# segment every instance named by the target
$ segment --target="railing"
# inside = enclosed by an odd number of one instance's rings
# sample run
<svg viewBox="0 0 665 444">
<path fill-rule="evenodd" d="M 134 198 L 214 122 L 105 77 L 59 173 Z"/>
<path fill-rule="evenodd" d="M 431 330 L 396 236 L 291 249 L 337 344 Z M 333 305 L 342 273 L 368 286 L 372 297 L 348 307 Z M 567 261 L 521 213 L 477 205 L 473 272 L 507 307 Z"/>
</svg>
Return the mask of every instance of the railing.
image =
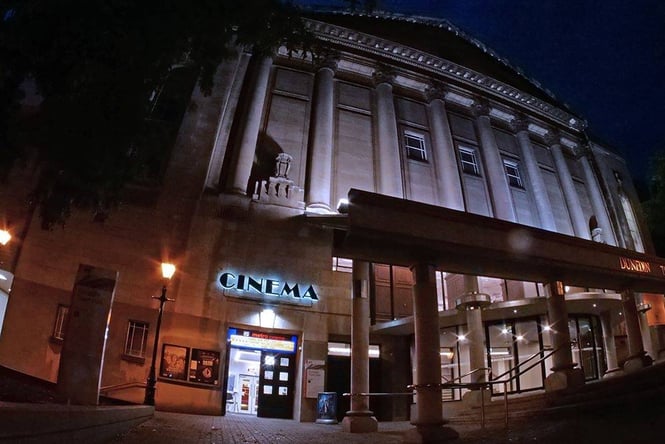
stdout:
<svg viewBox="0 0 665 444">
<path fill-rule="evenodd" d="M 105 396 L 112 392 L 123 390 L 131 388 L 141 388 L 146 389 L 146 382 L 127 382 L 127 383 L 105 386 L 100 388 L 100 394 Z"/>
<path fill-rule="evenodd" d="M 412 392 L 382 393 L 373 393 L 369 392 L 357 393 L 344 393 L 343 396 L 348 397 L 393 396 L 412 396 L 416 395 L 415 391 L 420 388 L 425 389 L 439 388 L 440 390 L 447 389 L 462 388 L 480 390 L 481 396 L 481 427 L 485 428 L 485 406 L 483 390 L 491 390 L 494 385 L 503 384 L 504 415 L 504 423 L 506 428 L 508 425 L 508 392 L 507 388 L 508 384 L 533 368 L 540 364 L 560 350 L 566 347 L 570 347 L 570 344 L 566 344 L 554 349 L 549 347 L 543 348 L 516 366 L 501 374 L 493 379 L 491 368 L 483 367 L 475 369 L 465 374 L 451 380 L 444 377 L 445 382 L 439 383 L 414 384 L 406 386 Z M 482 371 L 487 373 L 488 378 L 484 381 L 470 382 L 461 382 L 462 379 Z M 520 368 L 539 356 L 541 357 L 524 368 Z M 511 375 L 506 379 L 502 380 L 506 375 Z M 543 355 L 544 351 L 549 353 Z"/>
</svg>

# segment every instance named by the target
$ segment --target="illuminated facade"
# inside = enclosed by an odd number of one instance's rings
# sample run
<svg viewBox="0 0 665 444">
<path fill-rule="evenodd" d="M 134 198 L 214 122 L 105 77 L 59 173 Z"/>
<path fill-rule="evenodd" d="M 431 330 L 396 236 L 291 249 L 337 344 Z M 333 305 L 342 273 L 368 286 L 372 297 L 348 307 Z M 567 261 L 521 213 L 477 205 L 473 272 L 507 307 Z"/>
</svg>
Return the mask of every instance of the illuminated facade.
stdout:
<svg viewBox="0 0 665 444">
<path fill-rule="evenodd" d="M 154 337 L 156 305 L 150 298 L 161 286 L 156 264 L 166 258 L 178 265 L 164 313 L 158 351 L 157 409 L 216 414 L 228 411 L 314 421 L 319 391 L 404 392 L 408 384 L 434 384 L 488 366 L 497 376 L 547 348 L 573 343 L 510 384 L 510 393 L 571 387 L 613 372 L 646 366 L 660 348 L 658 320 L 647 321 L 646 304 L 662 313 L 662 285 L 665 262 L 651 256 L 626 164 L 614 151 L 586 137 L 585 122 L 482 45 L 445 22 L 417 22 L 385 17 L 318 15 L 308 20 L 309 27 L 331 51 L 315 60 L 279 53 L 263 59 L 242 51 L 219 67 L 211 97 L 193 92 L 160 185 L 132 187 L 126 202 L 103 223 L 93 222 L 89 214 L 74 213 L 64 230 L 41 231 L 36 217 L 20 211 L 21 190 L 31 177 L 22 169 L 2 193 L 17 228 L 28 224 L 21 245 L 2 251 L 15 276 L 0 338 L 0 364 L 51 381 L 57 381 L 63 347 L 86 347 L 85 340 L 67 335 L 75 284 L 84 273 L 110 272 L 113 298 L 101 374 L 102 395 L 141 403 Z M 357 416 L 344 423 L 352 430 L 372 428 L 372 414 L 384 420 L 418 418 L 420 426 L 436 428 L 441 406 L 438 396 L 421 394 L 414 408 L 408 398 L 354 399 Z M 444 390 L 443 401 L 474 400 L 472 390 Z"/>
</svg>

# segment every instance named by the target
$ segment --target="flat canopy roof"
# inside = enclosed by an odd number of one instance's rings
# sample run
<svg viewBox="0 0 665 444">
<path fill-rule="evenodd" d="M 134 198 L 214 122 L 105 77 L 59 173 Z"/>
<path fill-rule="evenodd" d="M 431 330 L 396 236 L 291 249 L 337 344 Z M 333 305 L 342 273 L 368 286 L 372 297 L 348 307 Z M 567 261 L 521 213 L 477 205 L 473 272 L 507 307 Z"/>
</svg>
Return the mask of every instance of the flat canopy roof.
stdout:
<svg viewBox="0 0 665 444">
<path fill-rule="evenodd" d="M 335 228 L 333 251 L 334 256 L 406 266 L 428 261 L 442 271 L 536 282 L 563 281 L 566 285 L 622 291 L 628 289 L 640 292 L 665 293 L 665 259 L 579 238 L 492 218 L 368 192 L 352 189 L 349 193 L 348 211 L 342 216 L 313 216 L 311 222 Z"/>
</svg>

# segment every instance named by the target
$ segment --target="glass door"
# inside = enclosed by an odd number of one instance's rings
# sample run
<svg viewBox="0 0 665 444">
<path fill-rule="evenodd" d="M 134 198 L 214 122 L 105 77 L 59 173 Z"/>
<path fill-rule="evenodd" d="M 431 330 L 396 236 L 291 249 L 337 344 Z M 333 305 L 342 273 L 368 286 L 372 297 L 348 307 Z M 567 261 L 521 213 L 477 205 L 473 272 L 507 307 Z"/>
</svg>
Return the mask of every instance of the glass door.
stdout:
<svg viewBox="0 0 665 444">
<path fill-rule="evenodd" d="M 295 370 L 295 355 L 265 350 L 261 352 L 261 371 L 259 377 L 259 388 L 257 416 L 261 417 L 284 418 L 290 419 L 293 415 L 294 388 Z"/>
</svg>

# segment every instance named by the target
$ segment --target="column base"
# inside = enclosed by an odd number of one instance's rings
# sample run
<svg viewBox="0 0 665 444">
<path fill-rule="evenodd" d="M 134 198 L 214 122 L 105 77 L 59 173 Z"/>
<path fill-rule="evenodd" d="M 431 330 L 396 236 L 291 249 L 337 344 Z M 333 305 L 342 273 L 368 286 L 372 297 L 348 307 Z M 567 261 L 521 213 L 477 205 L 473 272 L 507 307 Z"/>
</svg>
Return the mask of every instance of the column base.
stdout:
<svg viewBox="0 0 665 444">
<path fill-rule="evenodd" d="M 378 431 L 378 422 L 371 411 L 348 411 L 342 421 L 343 430 L 346 432 L 355 433 L 369 433 Z"/>
<path fill-rule="evenodd" d="M 653 365 L 653 360 L 646 352 L 642 351 L 636 355 L 629 357 L 625 362 L 623 366 L 624 373 L 629 373 L 637 371 L 641 369 Z"/>
<path fill-rule="evenodd" d="M 483 404 L 487 406 L 491 401 L 491 394 L 489 390 L 470 390 L 464 394 L 462 398 L 462 402 L 465 407 L 472 408 L 480 408 Z"/>
<path fill-rule="evenodd" d="M 408 430 L 403 436 L 403 443 L 413 444 L 436 443 L 444 443 L 456 440 L 459 438 L 459 433 L 452 428 L 441 425 L 417 425 L 416 427 Z"/>
<path fill-rule="evenodd" d="M 562 390 L 579 388 L 585 385 L 585 378 L 582 369 L 576 368 L 568 368 L 556 370 L 545 379 L 545 392 L 552 392 Z"/>
<path fill-rule="evenodd" d="M 306 208 L 306 212 L 308 213 L 319 214 L 336 214 L 336 211 L 331 210 L 331 209 L 328 205 L 320 203 L 314 203 L 310 204 L 307 204 Z"/>
<path fill-rule="evenodd" d="M 624 373 L 623 369 L 618 367 L 617 367 L 606 370 L 602 377 L 604 379 L 623 375 Z"/>
</svg>

